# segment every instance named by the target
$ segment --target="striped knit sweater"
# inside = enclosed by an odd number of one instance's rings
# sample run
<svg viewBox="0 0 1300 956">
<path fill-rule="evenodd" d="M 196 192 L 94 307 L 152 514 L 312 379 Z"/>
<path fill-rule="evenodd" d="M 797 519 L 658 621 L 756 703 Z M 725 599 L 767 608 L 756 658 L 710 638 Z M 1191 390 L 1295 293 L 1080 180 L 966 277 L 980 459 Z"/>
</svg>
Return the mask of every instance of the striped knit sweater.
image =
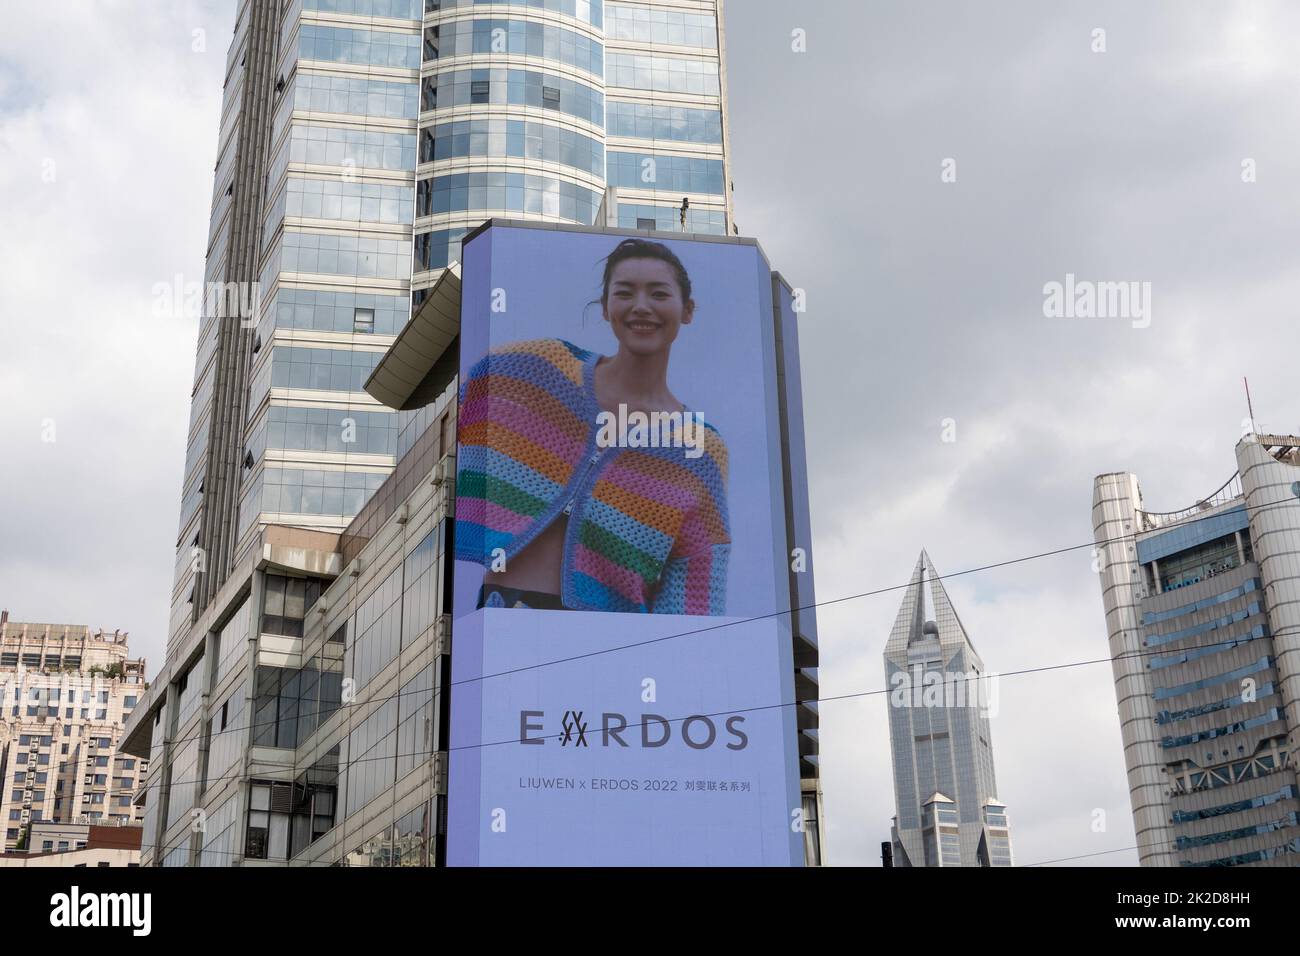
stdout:
<svg viewBox="0 0 1300 956">
<path fill-rule="evenodd" d="M 598 447 L 594 370 L 600 356 L 558 339 L 515 342 L 492 350 L 472 368 L 460 387 L 455 558 L 491 567 L 496 549 L 502 549 L 507 561 L 519 553 L 556 519 L 568 518 L 561 572 L 561 599 L 568 609 L 702 615 L 724 615 L 730 538 L 726 497 L 727 449 L 717 431 L 705 425 L 704 454 L 690 459 L 681 448 Z"/>
</svg>

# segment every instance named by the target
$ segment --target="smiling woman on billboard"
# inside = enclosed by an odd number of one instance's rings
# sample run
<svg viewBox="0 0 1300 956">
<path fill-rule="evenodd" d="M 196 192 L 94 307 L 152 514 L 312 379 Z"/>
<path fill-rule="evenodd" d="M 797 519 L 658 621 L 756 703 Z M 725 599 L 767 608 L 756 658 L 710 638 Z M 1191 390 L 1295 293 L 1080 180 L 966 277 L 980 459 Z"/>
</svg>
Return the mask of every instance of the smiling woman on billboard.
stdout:
<svg viewBox="0 0 1300 956">
<path fill-rule="evenodd" d="M 725 614 L 730 536 L 727 502 L 727 449 L 719 433 L 669 391 L 668 368 L 673 344 L 695 318 L 690 277 L 678 257 L 662 243 L 627 238 L 605 260 L 600 305 L 619 346 L 614 356 L 602 356 L 557 338 L 516 342 L 494 348 L 471 368 L 460 386 L 456 558 L 487 567 L 478 606 L 704 615 Z"/>
</svg>

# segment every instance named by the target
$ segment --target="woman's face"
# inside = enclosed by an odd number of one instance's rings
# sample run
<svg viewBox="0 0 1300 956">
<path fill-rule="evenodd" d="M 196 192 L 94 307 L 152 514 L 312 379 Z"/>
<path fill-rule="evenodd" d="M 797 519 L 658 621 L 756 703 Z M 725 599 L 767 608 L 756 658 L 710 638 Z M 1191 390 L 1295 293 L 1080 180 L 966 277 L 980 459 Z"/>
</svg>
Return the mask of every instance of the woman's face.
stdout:
<svg viewBox="0 0 1300 956">
<path fill-rule="evenodd" d="M 681 326 L 693 321 L 694 301 L 684 301 L 673 268 L 665 261 L 649 258 L 635 258 L 621 261 L 612 272 L 604 314 L 622 348 L 634 354 L 649 355 L 669 350 Z"/>
</svg>

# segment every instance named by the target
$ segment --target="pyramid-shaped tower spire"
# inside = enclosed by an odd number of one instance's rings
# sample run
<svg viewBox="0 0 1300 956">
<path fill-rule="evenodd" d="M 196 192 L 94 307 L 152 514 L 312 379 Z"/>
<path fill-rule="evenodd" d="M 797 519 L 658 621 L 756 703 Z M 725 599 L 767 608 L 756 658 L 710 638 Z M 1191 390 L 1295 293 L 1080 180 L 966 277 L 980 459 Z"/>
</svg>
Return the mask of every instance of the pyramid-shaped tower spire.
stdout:
<svg viewBox="0 0 1300 956">
<path fill-rule="evenodd" d="M 945 662 L 950 660 L 960 651 L 967 667 L 972 659 L 978 661 L 978 655 L 957 613 L 927 552 L 923 549 L 920 553 L 908 584 L 885 650 L 885 657 L 900 665 L 905 664 L 908 647 L 925 639 L 925 624 L 931 620 L 935 622 Z M 927 609 L 931 610 L 932 616 L 927 617 Z"/>
</svg>

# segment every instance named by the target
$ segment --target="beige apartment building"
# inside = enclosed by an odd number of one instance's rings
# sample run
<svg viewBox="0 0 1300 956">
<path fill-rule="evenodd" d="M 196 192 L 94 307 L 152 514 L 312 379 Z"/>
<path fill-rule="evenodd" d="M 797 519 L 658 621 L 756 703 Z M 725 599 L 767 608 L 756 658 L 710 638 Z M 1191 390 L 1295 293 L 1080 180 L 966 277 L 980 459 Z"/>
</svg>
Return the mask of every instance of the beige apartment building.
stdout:
<svg viewBox="0 0 1300 956">
<path fill-rule="evenodd" d="M 0 613 L 0 818 L 4 824 L 3 851 L 27 848 L 30 826 L 47 823 L 123 826 L 135 824 L 144 811 L 135 805 L 135 796 L 145 776 L 146 761 L 117 752 L 125 721 L 146 690 L 144 659 L 130 659 L 127 634 L 74 625 L 13 622 L 6 611 Z"/>
</svg>

